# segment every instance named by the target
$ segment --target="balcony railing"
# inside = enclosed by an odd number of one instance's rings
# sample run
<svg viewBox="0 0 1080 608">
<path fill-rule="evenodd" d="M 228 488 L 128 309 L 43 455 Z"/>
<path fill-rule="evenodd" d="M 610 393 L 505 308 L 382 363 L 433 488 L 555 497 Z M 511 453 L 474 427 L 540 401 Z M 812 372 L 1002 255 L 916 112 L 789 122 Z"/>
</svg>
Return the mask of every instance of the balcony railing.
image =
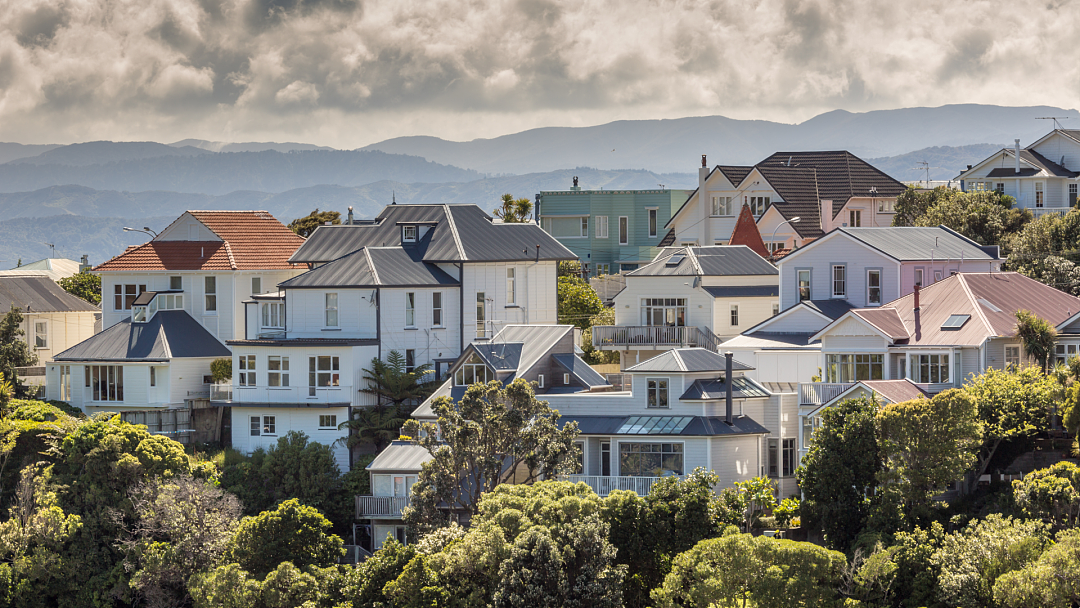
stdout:
<svg viewBox="0 0 1080 608">
<path fill-rule="evenodd" d="M 851 387 L 854 383 L 800 383 L 799 388 L 799 392 L 800 398 L 799 405 L 804 406 L 812 406 L 821 405 L 828 402 L 836 397 L 844 391 Z"/>
<path fill-rule="evenodd" d="M 576 475 L 566 475 L 562 479 L 575 483 L 580 482 L 586 483 L 598 496 L 605 497 L 615 490 L 627 490 L 635 492 L 640 496 L 646 496 L 653 485 L 663 478 L 657 477 L 611 476 Z M 678 476 L 681 481 L 686 476 Z"/>
<path fill-rule="evenodd" d="M 1029 207 L 1028 209 L 1032 212 L 1035 218 L 1038 218 L 1047 215 L 1065 215 L 1072 207 Z"/>
<path fill-rule="evenodd" d="M 382 518 L 400 518 L 403 510 L 409 503 L 409 496 L 356 496 L 356 519 Z"/>
<path fill-rule="evenodd" d="M 691 326 L 593 326 L 592 331 L 593 347 L 600 349 L 619 349 L 623 347 L 701 347 L 718 352 L 721 339 L 707 327 L 702 328 Z"/>
<path fill-rule="evenodd" d="M 228 403 L 237 405 L 269 403 L 324 404 L 349 404 L 354 406 L 363 405 L 359 391 L 354 391 L 352 385 L 344 385 L 325 387 L 316 387 L 313 395 L 310 386 L 271 387 L 261 386 L 235 386 L 231 384 L 213 384 L 210 390 L 210 398 L 212 402 Z"/>
</svg>

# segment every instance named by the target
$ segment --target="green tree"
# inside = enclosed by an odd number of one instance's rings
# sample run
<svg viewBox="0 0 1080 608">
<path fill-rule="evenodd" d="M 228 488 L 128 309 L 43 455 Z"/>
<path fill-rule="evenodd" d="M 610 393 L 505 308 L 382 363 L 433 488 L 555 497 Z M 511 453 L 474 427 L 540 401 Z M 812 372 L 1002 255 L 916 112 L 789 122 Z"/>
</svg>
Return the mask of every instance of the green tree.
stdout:
<svg viewBox="0 0 1080 608">
<path fill-rule="evenodd" d="M 602 311 L 590 318 L 582 334 L 582 350 L 584 351 L 583 360 L 590 364 L 603 364 L 620 363 L 620 353 L 616 350 L 598 350 L 593 346 L 592 335 L 593 327 L 599 325 L 615 325 L 615 316 L 613 308 L 604 307 Z"/>
<path fill-rule="evenodd" d="M 1044 373 L 1048 370 L 1049 361 L 1053 354 L 1057 336 L 1056 329 L 1050 323 L 1026 310 L 1018 310 L 1015 315 L 1017 321 L 1016 330 L 1016 336 L 1020 339 L 1026 354 L 1037 361 L 1040 365 Z"/>
<path fill-rule="evenodd" d="M 969 394 L 960 389 L 951 389 L 929 398 L 885 405 L 875 414 L 879 445 L 884 458 L 884 468 L 879 475 L 882 484 L 889 491 L 897 494 L 910 523 L 927 514 L 933 497 L 961 477 L 976 460 L 974 451 L 980 443 L 981 433 L 977 416 L 977 404 Z"/>
<path fill-rule="evenodd" d="M 231 358 L 220 358 L 212 361 L 210 367 L 214 383 L 222 383 L 232 379 L 233 374 Z"/>
<path fill-rule="evenodd" d="M 735 488 L 743 497 L 742 501 L 746 506 L 744 520 L 742 524 L 745 532 L 750 532 L 754 525 L 756 518 L 775 507 L 776 503 L 773 483 L 766 477 L 756 477 L 740 482 L 735 482 Z"/>
<path fill-rule="evenodd" d="M 263 577 L 282 562 L 290 562 L 299 567 L 311 565 L 325 567 L 334 564 L 344 553 L 343 540 L 339 537 L 329 533 L 332 524 L 315 508 L 303 505 L 296 499 L 288 499 L 274 509 L 243 520 L 230 543 L 226 558 L 257 577 Z"/>
<path fill-rule="evenodd" d="M 320 211 L 317 207 L 313 212 L 306 216 L 295 219 L 287 225 L 289 229 L 300 236 L 306 238 L 312 234 L 319 226 L 324 225 L 328 222 L 332 225 L 341 225 L 340 213 L 336 211 Z"/>
<path fill-rule="evenodd" d="M 15 368 L 35 365 L 38 360 L 37 355 L 31 351 L 27 342 L 23 338 L 26 334 L 21 328 L 24 318 L 20 310 L 13 305 L 10 310 L 0 321 L 0 375 L 12 382 L 16 394 L 21 395 L 24 391 Z"/>
<path fill-rule="evenodd" d="M 802 525 L 823 530 L 826 543 L 830 548 L 846 550 L 866 524 L 877 484 L 877 476 L 883 465 L 875 429 L 875 414 L 879 406 L 873 400 L 864 398 L 844 401 L 821 412 L 821 426 L 814 432 L 808 451 L 796 473 L 804 497 L 801 506 Z"/>
<path fill-rule="evenodd" d="M 557 296 L 558 320 L 559 324 L 574 325 L 582 329 L 590 328 L 590 319 L 603 312 L 604 308 L 603 302 L 587 281 L 578 277 L 560 276 L 557 281 Z"/>
<path fill-rule="evenodd" d="M 476 513 L 482 493 L 494 490 L 498 485 L 512 480 L 518 483 L 530 483 L 535 480 L 573 471 L 577 464 L 578 448 L 573 444 L 578 432 L 576 423 L 571 422 L 559 428 L 559 414 L 544 401 L 537 400 L 530 384 L 519 378 L 507 386 L 496 380 L 471 385 L 457 404 L 445 395 L 432 400 L 432 408 L 438 419 L 438 424 L 407 421 L 404 432 L 430 453 L 432 459 L 425 463 L 413 490 L 411 506 L 405 509 L 404 518 L 411 525 L 420 529 L 428 529 L 445 521 L 439 506 L 443 502 L 452 509 Z"/>
<path fill-rule="evenodd" d="M 1013 494 L 1016 505 L 1026 517 L 1046 522 L 1056 530 L 1075 527 L 1080 519 L 1080 467 L 1070 462 L 1063 461 L 1046 468 L 1031 472 L 1022 479 L 1013 482 Z"/>
<path fill-rule="evenodd" d="M 100 305 L 101 301 L 101 276 L 93 274 L 87 271 L 82 271 L 70 277 L 60 278 L 57 282 L 60 287 L 69 293 L 78 297 L 92 304 Z"/>
<path fill-rule="evenodd" d="M 983 245 L 1004 245 L 1007 237 L 1020 230 L 1025 223 L 1033 218 L 1032 213 L 1027 209 L 1012 209 L 1013 198 L 993 191 L 964 192 L 945 188 L 940 195 L 934 196 L 934 200 L 912 224 L 916 226 L 935 226 L 944 225 Z"/>
<path fill-rule="evenodd" d="M 862 560 L 862 549 L 857 549 L 851 564 L 854 570 L 846 593 L 852 598 L 862 602 L 862 606 L 885 606 L 911 608 L 937 605 L 940 592 L 938 585 L 939 568 L 932 559 L 941 547 L 945 534 L 940 523 L 935 522 L 927 529 L 917 527 L 911 532 L 897 532 L 894 536 L 894 544 L 884 548 L 879 541 L 869 556 Z"/>
<path fill-rule="evenodd" d="M 400 429 L 409 418 L 412 410 L 434 392 L 440 381 L 430 373 L 430 365 L 423 364 L 408 372 L 405 359 L 399 351 L 391 350 L 385 362 L 373 357 L 370 369 L 363 369 L 366 386 L 359 391 L 374 396 L 377 402 L 375 406 L 355 409 L 352 418 L 345 424 L 351 431 L 348 440 L 349 448 L 360 445 L 372 446 L 379 452 L 398 437 Z"/>
<path fill-rule="evenodd" d="M 1080 605 L 1080 529 L 1073 528 L 1060 532 L 1054 544 L 1034 562 L 1001 575 L 993 585 L 993 597 L 997 605 L 1003 608 L 1069 608 Z"/>
<path fill-rule="evenodd" d="M 509 223 L 522 223 L 528 221 L 533 208 L 533 202 L 527 197 L 515 199 L 511 194 L 507 193 L 502 195 L 501 200 L 501 205 L 493 211 L 494 215 L 503 221 Z"/>
<path fill-rule="evenodd" d="M 388 599 L 383 591 L 386 586 L 397 579 L 416 555 L 416 546 L 412 544 L 406 546 L 399 543 L 392 537 L 388 537 L 379 550 L 375 551 L 373 555 L 346 574 L 343 590 L 344 595 L 352 599 L 352 606 L 359 607 L 382 606 Z"/>
</svg>

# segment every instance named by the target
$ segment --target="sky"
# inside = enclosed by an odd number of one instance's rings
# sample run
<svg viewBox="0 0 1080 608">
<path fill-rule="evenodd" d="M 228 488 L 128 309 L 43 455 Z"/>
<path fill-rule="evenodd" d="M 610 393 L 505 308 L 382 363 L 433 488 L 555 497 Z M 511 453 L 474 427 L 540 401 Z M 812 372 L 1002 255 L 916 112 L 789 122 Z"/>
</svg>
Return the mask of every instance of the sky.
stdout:
<svg viewBox="0 0 1080 608">
<path fill-rule="evenodd" d="M 0 141 L 55 143 L 101 140 L 297 141 L 350 149 L 400 135 L 430 135 L 456 140 L 490 137 L 542 126 L 583 126 L 619 120 L 711 115 L 796 123 L 837 108 L 855 111 L 964 103 L 1077 107 L 1080 96 L 1080 0 L 957 1 L 953 0 L 514 0 L 0 0 Z"/>
</svg>

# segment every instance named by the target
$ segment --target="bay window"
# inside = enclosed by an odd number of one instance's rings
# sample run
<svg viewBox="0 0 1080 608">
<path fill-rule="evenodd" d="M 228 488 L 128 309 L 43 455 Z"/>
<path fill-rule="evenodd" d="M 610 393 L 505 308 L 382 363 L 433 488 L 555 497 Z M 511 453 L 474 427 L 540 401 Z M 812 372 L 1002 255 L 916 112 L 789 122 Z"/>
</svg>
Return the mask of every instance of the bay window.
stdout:
<svg viewBox="0 0 1080 608">
<path fill-rule="evenodd" d="M 683 474 L 683 445 L 679 443 L 619 443 L 619 474 L 623 476 L 646 477 L 659 477 Z"/>
<path fill-rule="evenodd" d="M 651 326 L 685 326 L 686 312 L 686 298 L 641 298 L 641 309 L 642 325 Z"/>
<path fill-rule="evenodd" d="M 933 384 L 950 382 L 950 356 L 947 354 L 920 354 L 912 356 L 912 372 L 915 377 L 913 380 L 917 383 L 928 383 Z"/>
</svg>

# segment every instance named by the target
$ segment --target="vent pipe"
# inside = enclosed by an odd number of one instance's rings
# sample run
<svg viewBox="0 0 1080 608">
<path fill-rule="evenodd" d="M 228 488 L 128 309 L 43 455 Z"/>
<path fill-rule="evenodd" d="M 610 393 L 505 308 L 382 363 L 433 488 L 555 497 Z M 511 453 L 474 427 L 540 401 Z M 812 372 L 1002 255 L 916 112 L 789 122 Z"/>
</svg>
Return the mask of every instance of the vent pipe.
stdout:
<svg viewBox="0 0 1080 608">
<path fill-rule="evenodd" d="M 1015 160 L 1015 173 L 1018 174 L 1021 172 L 1020 159 L 1020 139 L 1015 139 L 1015 154 L 1014 152 Z"/>
<path fill-rule="evenodd" d="M 348 216 L 347 223 L 348 225 L 352 225 L 354 223 L 353 218 L 353 206 L 349 206 L 348 209 Z"/>
<path fill-rule="evenodd" d="M 727 351 L 724 353 L 725 361 L 726 389 L 726 396 L 725 400 L 726 410 L 726 421 L 729 425 L 733 424 L 733 351 Z"/>
</svg>

